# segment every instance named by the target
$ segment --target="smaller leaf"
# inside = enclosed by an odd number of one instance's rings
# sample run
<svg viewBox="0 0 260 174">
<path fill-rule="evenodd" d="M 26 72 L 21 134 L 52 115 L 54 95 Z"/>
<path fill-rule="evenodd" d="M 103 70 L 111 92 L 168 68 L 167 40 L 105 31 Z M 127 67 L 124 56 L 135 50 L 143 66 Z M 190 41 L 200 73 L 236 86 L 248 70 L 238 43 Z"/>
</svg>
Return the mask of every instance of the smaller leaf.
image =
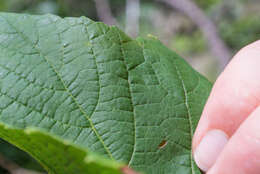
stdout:
<svg viewBox="0 0 260 174">
<path fill-rule="evenodd" d="M 94 173 L 103 174 L 121 174 L 121 169 L 123 171 L 124 165 L 108 159 L 106 159 L 93 153 L 81 148 L 76 146 L 68 141 L 64 141 L 47 133 L 47 132 L 39 129 L 31 128 L 21 129 L 17 129 L 7 126 L 4 124 L 0 123 L 0 136 L 10 142 L 14 144 L 23 150 L 30 153 L 35 159 L 37 159 L 50 174 L 58 174 L 62 173 L 73 174 L 90 174 Z M 66 157 L 63 156 L 66 155 Z"/>
</svg>

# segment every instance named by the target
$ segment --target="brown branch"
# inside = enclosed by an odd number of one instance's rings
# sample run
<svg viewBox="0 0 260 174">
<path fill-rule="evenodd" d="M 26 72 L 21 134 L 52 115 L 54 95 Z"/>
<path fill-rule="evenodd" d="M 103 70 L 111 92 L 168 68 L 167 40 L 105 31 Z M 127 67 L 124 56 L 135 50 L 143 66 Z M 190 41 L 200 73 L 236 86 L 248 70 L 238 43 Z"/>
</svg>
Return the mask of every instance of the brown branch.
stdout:
<svg viewBox="0 0 260 174">
<path fill-rule="evenodd" d="M 128 34 L 133 37 L 137 37 L 139 32 L 139 27 L 140 9 L 140 0 L 127 0 L 126 3 L 126 29 L 125 29 Z"/>
<path fill-rule="evenodd" d="M 117 21 L 113 15 L 111 11 L 110 4 L 109 6 L 109 1 L 107 0 L 95 0 L 97 13 L 98 18 L 103 22 L 109 25 L 116 25 L 118 24 Z"/>
<path fill-rule="evenodd" d="M 0 166 L 8 171 L 12 174 L 42 174 L 42 173 L 26 169 L 22 168 L 15 163 L 7 159 L 1 154 L 0 155 Z"/>
<path fill-rule="evenodd" d="M 217 30 L 215 25 L 205 14 L 192 0 L 156 0 L 162 2 L 163 2 L 180 11 L 190 18 L 198 27 L 202 32 L 205 37 L 208 41 L 210 49 L 213 55 L 218 59 L 220 66 L 220 67 L 222 71 L 229 61 L 231 57 L 231 53 L 230 51 L 224 42 L 220 37 Z"/>
</svg>

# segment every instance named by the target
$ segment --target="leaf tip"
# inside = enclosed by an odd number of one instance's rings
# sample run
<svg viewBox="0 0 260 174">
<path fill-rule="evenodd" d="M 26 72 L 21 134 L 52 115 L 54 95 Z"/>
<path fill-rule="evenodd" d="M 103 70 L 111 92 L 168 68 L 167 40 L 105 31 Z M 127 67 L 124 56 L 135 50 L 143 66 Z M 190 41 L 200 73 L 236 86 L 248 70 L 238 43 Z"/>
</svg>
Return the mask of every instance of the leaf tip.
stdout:
<svg viewBox="0 0 260 174">
<path fill-rule="evenodd" d="M 149 38 L 158 40 L 158 37 L 155 36 L 151 34 L 147 34 L 148 39 Z"/>
</svg>

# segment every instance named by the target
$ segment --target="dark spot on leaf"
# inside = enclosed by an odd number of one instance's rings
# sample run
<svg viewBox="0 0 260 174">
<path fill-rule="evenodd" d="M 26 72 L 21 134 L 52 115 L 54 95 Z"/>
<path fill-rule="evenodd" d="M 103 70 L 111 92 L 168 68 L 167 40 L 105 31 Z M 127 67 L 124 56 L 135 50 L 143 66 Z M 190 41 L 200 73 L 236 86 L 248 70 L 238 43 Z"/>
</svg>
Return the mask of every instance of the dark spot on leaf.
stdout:
<svg viewBox="0 0 260 174">
<path fill-rule="evenodd" d="M 159 149 L 163 148 L 167 145 L 167 141 L 166 140 L 162 140 L 162 142 L 160 143 L 158 147 Z"/>
</svg>

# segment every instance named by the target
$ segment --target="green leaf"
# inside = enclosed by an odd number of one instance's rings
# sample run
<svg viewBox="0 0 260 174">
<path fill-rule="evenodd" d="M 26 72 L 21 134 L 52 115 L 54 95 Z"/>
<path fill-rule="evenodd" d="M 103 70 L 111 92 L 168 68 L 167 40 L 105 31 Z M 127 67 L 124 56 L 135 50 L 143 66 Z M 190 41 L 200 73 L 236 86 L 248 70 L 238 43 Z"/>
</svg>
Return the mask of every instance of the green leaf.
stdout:
<svg viewBox="0 0 260 174">
<path fill-rule="evenodd" d="M 16 145 L 25 151 L 30 153 L 35 158 L 39 160 L 39 161 L 50 174 L 72 173 L 83 174 L 89 173 L 110 174 L 121 174 L 120 169 L 122 165 L 112 161 L 104 159 L 83 149 L 63 140 L 63 141 L 56 137 L 54 137 L 43 131 L 40 131 L 36 129 L 29 128 L 23 129 L 25 130 L 11 128 L 4 125 L 0 123 L 0 136 L 4 138 L 10 142 Z"/>
<path fill-rule="evenodd" d="M 125 163 L 136 170 L 151 174 L 196 174 L 200 173 L 192 158 L 191 143 L 193 134 L 211 87 L 210 83 L 190 67 L 184 60 L 153 38 L 133 40 L 115 27 L 110 27 L 102 23 L 92 21 L 84 17 L 76 18 L 62 18 L 51 15 L 36 16 L 19 14 L 0 13 L 0 123 L 14 127 L 10 130 L 3 127 L 0 131 L 0 136 L 10 142 L 25 150 L 37 159 L 51 173 L 68 174 L 67 167 L 71 158 L 76 160 L 82 173 L 87 172 L 91 166 L 86 164 L 83 158 L 90 150 L 113 160 Z M 79 152 L 79 156 L 72 156 L 63 150 L 66 145 L 63 141 L 70 142 L 70 147 Z M 43 152 L 37 148 L 50 141 L 57 145 L 57 149 L 49 148 Z M 28 127 L 38 128 L 36 133 L 28 134 Z M 35 147 L 32 142 L 41 141 Z M 22 141 L 23 137 L 32 141 Z M 58 137 L 61 141 L 57 141 L 54 137 Z M 67 160 L 65 164 L 60 158 Z M 70 171 L 78 169 L 74 166 Z M 48 136 L 41 132 L 47 132 Z M 60 149 L 59 153 L 55 153 Z"/>
</svg>

